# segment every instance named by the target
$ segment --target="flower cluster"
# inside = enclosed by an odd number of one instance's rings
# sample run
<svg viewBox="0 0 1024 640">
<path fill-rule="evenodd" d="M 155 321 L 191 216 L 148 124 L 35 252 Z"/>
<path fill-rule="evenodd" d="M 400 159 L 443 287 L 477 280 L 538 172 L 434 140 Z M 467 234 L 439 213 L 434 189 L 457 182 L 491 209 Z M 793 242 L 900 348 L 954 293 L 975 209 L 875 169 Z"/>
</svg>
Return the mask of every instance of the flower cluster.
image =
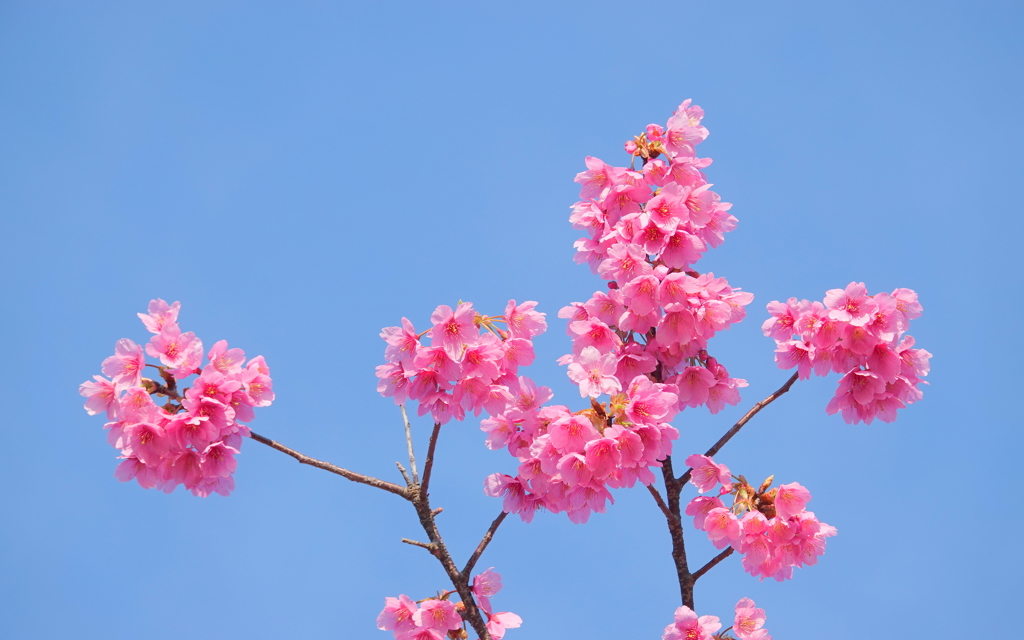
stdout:
<svg viewBox="0 0 1024 640">
<path fill-rule="evenodd" d="M 234 488 L 233 474 L 242 439 L 250 433 L 242 423 L 254 419 L 253 407 L 269 406 L 274 398 L 269 370 L 261 355 L 246 362 L 242 349 L 229 349 L 226 341 L 218 341 L 207 355 L 209 364 L 202 368 L 203 344 L 192 332 L 182 333 L 177 322 L 180 303 L 169 304 L 159 299 L 150 301 L 147 314 L 138 314 L 149 331 L 155 334 L 145 346 L 145 353 L 160 360 L 160 365 L 146 364 L 142 347 L 127 338 L 117 341 L 114 355 L 102 362 L 102 372 L 111 378 L 97 376 L 81 385 L 80 393 L 88 399 L 84 407 L 91 416 L 104 411 L 111 421 L 106 424 L 109 442 L 121 451 L 122 460 L 114 474 L 122 483 L 134 479 L 144 488 L 158 487 L 169 494 L 180 483 L 195 495 L 205 497 L 214 492 L 227 496 Z M 156 368 L 160 381 L 142 376 L 145 366 Z M 184 392 L 178 392 L 178 382 L 199 373 Z M 158 406 L 151 396 L 168 398 L 164 406 Z"/>
<path fill-rule="evenodd" d="M 728 211 L 731 205 L 720 201 L 701 171 L 712 161 L 695 157 L 695 146 L 709 135 L 706 128 L 700 125 L 704 112 L 686 100 L 664 126 L 652 124 L 625 147 L 630 154 L 643 160 L 642 169 L 609 166 L 597 158 L 587 157 L 588 170 L 576 175 L 582 192 L 569 221 L 590 234 L 577 242 L 577 262 L 585 262 L 608 283 L 608 292 L 597 292 L 586 302 L 564 307 L 558 316 L 570 319 L 567 330 L 573 341 L 573 352 L 559 361 L 569 366 L 568 376 L 580 386 L 581 396 L 611 395 L 627 386 L 637 374 L 655 374 L 658 382 L 677 386 L 678 410 L 706 404 L 713 413 L 739 401 L 738 387 L 746 386 L 746 381 L 729 377 L 726 368 L 706 353 L 707 342 L 714 334 L 743 319 L 752 294 L 730 287 L 725 279 L 688 270 L 709 247 L 718 247 L 737 221 Z"/>
<path fill-rule="evenodd" d="M 585 522 L 592 512 L 603 512 L 612 488 L 653 483 L 652 467 L 659 467 L 679 433 L 668 423 L 679 410 L 705 405 L 715 414 L 727 404 L 736 404 L 745 381 L 730 377 L 727 369 L 705 350 L 709 338 L 743 318 L 753 295 L 730 287 L 726 279 L 687 270 L 710 247 L 718 246 L 736 222 L 700 172 L 711 160 L 695 158 L 694 147 L 708 135 L 700 123 L 703 111 L 684 102 L 664 127 L 653 125 L 626 146 L 629 153 L 644 160 L 642 170 L 610 166 L 595 158 L 586 158 L 588 170 L 577 175 L 582 200 L 574 205 L 570 221 L 591 236 L 577 242 L 578 257 L 608 281 L 608 292 L 598 291 L 587 301 L 563 308 L 558 316 L 569 319 L 567 331 L 573 342 L 572 353 L 559 358 L 583 397 L 591 398 L 591 408 L 573 412 L 561 405 L 525 411 L 520 407 L 482 422 L 491 449 L 505 447 L 521 461 L 516 477 L 494 473 L 484 484 L 488 495 L 504 496 L 505 509 L 529 521 L 537 508 L 566 513 L 573 522 Z"/>
<path fill-rule="evenodd" d="M 756 608 L 754 601 L 748 598 L 742 598 L 736 605 L 733 627 L 719 633 L 722 625 L 718 616 L 697 616 L 692 610 L 685 606 L 680 607 L 676 610 L 674 623 L 668 626 L 663 633 L 662 640 L 725 640 L 732 637 L 727 634 L 731 630 L 737 640 L 772 640 L 767 630 L 763 628 L 766 617 L 763 609 Z"/>
<path fill-rule="evenodd" d="M 454 311 L 446 305 L 438 306 L 431 318 L 433 328 L 418 334 L 409 320 L 402 317 L 402 327 L 385 327 L 380 335 L 388 343 L 385 352 L 386 364 L 377 367 L 378 391 L 387 398 L 393 396 L 396 404 L 403 404 L 408 400 L 418 401 L 420 416 L 430 413 L 436 423 L 445 424 L 451 419 L 463 420 L 467 411 L 477 416 L 485 409 L 489 415 L 501 414 L 509 405 L 527 407 L 542 404 L 552 395 L 546 387 L 537 388 L 529 378 L 517 376 L 519 366 L 532 364 L 534 357 L 532 338 L 546 331 L 545 314 L 535 311 L 536 302 L 517 303 L 510 300 L 504 316 L 486 317 L 476 313 L 471 303 L 461 302 Z M 431 339 L 428 347 L 420 342 L 425 335 Z M 499 329 L 494 322 L 504 322 L 506 329 Z"/>
<path fill-rule="evenodd" d="M 377 627 L 382 630 L 392 631 L 397 640 L 443 640 L 445 636 L 456 640 L 468 637 L 463 628 L 462 614 L 465 608 L 462 603 L 453 603 L 448 599 L 454 592 L 447 591 L 436 597 L 415 602 L 403 594 L 397 598 L 389 597 L 385 598 L 385 606 L 377 618 Z M 502 587 L 500 575 L 491 568 L 473 578 L 472 591 L 479 608 L 485 613 L 487 630 L 494 640 L 501 640 L 506 630 L 521 627 L 522 619 L 512 612 L 494 612 L 490 600 Z"/>
<path fill-rule="evenodd" d="M 650 467 L 660 467 L 678 433 L 669 423 L 677 411 L 678 400 L 673 386 L 653 382 L 646 376 L 637 374 L 622 393 L 615 394 L 607 407 L 592 400 L 592 408 L 574 413 L 564 406 L 557 405 L 526 409 L 515 408 L 482 422 L 481 428 L 488 433 L 487 446 L 494 449 L 504 446 L 520 461 L 517 477 L 496 473 L 485 479 L 485 492 L 492 497 L 504 496 L 504 510 L 529 522 L 538 508 L 542 507 L 554 513 L 565 512 L 574 523 L 585 523 L 592 512 L 604 512 L 606 502 L 612 499 L 608 488 L 633 487 L 637 480 L 648 486 L 655 480 Z"/>
<path fill-rule="evenodd" d="M 790 483 L 769 490 L 774 477 L 770 477 L 756 490 L 740 475 L 735 483 L 728 482 L 730 475 L 729 469 L 706 456 L 695 454 L 685 460 L 692 469 L 691 481 L 702 493 L 723 484 L 720 495 L 731 494 L 735 497 L 732 507 L 728 509 L 719 497 L 698 496 L 688 504 L 685 513 L 694 517 L 695 528 L 706 531 L 710 540 L 720 549 L 730 546 L 743 555 L 742 565 L 747 572 L 761 579 L 768 577 L 781 581 L 791 578 L 794 567 L 814 565 L 825 550 L 825 539 L 836 534 L 836 528 L 819 521 L 812 512 L 804 509 L 811 498 L 810 492 L 798 483 Z"/>
<path fill-rule="evenodd" d="M 770 318 L 763 323 L 763 332 L 777 342 L 776 361 L 782 369 L 797 367 L 800 379 L 809 378 L 811 370 L 822 377 L 832 371 L 843 374 L 837 392 L 825 409 L 829 415 L 840 412 L 847 423 L 872 422 L 875 417 L 885 422 L 894 422 L 897 410 L 920 399 L 923 394 L 919 387 L 929 370 L 930 353 L 922 349 L 914 349 L 914 337 L 905 334 L 911 320 L 921 315 L 922 309 L 916 293 L 909 289 L 897 289 L 892 292 L 869 295 L 863 283 L 850 283 L 846 288 L 829 290 L 822 302 L 790 299 L 785 303 L 774 301 L 768 304 Z"/>
</svg>

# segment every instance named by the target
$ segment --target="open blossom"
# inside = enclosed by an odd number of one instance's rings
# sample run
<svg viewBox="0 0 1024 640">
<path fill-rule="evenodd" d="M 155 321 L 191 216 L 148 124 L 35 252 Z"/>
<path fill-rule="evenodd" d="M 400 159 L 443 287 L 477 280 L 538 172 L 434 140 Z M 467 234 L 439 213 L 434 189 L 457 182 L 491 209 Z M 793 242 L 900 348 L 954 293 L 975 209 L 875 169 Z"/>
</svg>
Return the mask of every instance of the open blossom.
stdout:
<svg viewBox="0 0 1024 640">
<path fill-rule="evenodd" d="M 722 626 L 717 616 L 698 616 L 689 607 L 681 606 L 676 610 L 674 623 L 664 629 L 662 640 L 712 640 L 714 634 L 720 630 Z"/>
<path fill-rule="evenodd" d="M 725 491 L 732 487 L 730 481 L 731 475 L 729 469 L 724 465 L 715 463 L 709 456 L 695 454 L 688 457 L 685 462 L 692 470 L 690 481 L 697 487 L 701 494 L 712 489 L 719 484 L 724 485 Z"/>
<path fill-rule="evenodd" d="M 581 396 L 597 397 L 603 394 L 611 395 L 621 390 L 621 384 L 615 376 L 617 365 L 617 358 L 612 354 L 601 354 L 593 345 L 584 348 L 576 360 L 569 365 L 568 371 L 570 379 L 579 384 Z"/>
<path fill-rule="evenodd" d="M 138 314 L 147 328 L 154 335 L 144 348 L 127 339 L 118 341 L 115 355 L 103 361 L 102 369 L 112 380 L 99 376 L 81 386 L 80 393 L 87 397 L 86 410 L 92 415 L 104 410 L 108 417 L 108 439 L 121 453 L 115 476 L 123 482 L 135 480 L 144 488 L 156 487 L 170 493 L 180 484 L 197 496 L 205 497 L 213 493 L 228 495 L 234 488 L 233 477 L 242 440 L 250 432 L 244 424 L 254 417 L 253 407 L 269 405 L 274 397 L 269 370 L 261 356 L 244 363 L 244 353 L 239 349 L 228 349 L 225 341 L 217 342 L 209 355 L 210 363 L 202 370 L 202 343 L 191 333 L 181 333 L 177 323 L 180 302 L 169 305 L 161 299 L 149 303 L 149 314 Z M 144 352 L 161 361 L 154 380 L 143 378 Z M 200 372 L 186 392 L 179 392 L 177 382 Z M 158 407 L 151 396 L 166 398 L 166 402 Z"/>
<path fill-rule="evenodd" d="M 771 637 L 763 626 L 766 620 L 765 610 L 756 607 L 754 601 L 749 598 L 741 598 L 735 608 L 735 616 L 732 630 L 739 640 L 771 640 Z"/>
</svg>

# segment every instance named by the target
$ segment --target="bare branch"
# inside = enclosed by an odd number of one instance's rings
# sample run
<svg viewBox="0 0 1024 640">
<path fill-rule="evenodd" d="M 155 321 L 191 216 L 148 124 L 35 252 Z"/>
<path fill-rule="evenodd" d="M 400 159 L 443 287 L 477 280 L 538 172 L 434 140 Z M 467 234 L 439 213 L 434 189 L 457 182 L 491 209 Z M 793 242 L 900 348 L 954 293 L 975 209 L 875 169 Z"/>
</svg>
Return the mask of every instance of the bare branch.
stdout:
<svg viewBox="0 0 1024 640">
<path fill-rule="evenodd" d="M 509 513 L 502 511 L 494 520 L 469 559 L 461 573 L 463 579 L 468 581 L 471 572 L 482 554 L 492 539 L 496 531 Z"/>
<path fill-rule="evenodd" d="M 764 399 L 757 403 L 716 442 L 705 454 L 708 457 L 714 456 L 730 439 L 736 435 L 751 418 L 782 395 L 789 391 L 792 386 L 798 379 L 798 373 L 794 373 L 783 386 Z M 688 469 L 679 479 L 679 484 L 685 484 L 691 477 L 692 469 Z"/>
<path fill-rule="evenodd" d="M 419 484 L 419 480 L 411 433 L 411 426 L 403 403 L 400 407 L 403 419 L 407 444 L 408 454 L 413 481 L 417 484 Z"/>
<path fill-rule="evenodd" d="M 428 488 L 432 470 L 436 445 L 441 425 L 435 422 L 430 438 L 427 455 L 424 465 L 424 469 L 423 478 L 421 486 L 421 492 L 423 496 L 427 495 Z"/>
<path fill-rule="evenodd" d="M 673 520 L 676 518 L 669 509 L 658 490 L 652 485 L 646 486 L 654 498 L 659 507 L 668 520 Z"/>
<path fill-rule="evenodd" d="M 295 458 L 300 463 L 312 466 L 334 473 L 352 481 L 364 484 L 390 492 L 409 500 L 413 499 L 406 489 L 396 484 L 354 472 L 320 460 L 302 454 L 275 441 L 250 431 L 250 438 Z"/>
<path fill-rule="evenodd" d="M 406 483 L 407 486 L 413 484 L 406 470 L 401 463 L 396 461 L 396 465 Z"/>
<path fill-rule="evenodd" d="M 401 542 L 411 545 L 423 548 L 429 551 L 433 554 L 436 553 L 437 548 L 435 544 L 431 543 L 425 543 L 413 540 L 406 538 L 402 538 Z"/>
<path fill-rule="evenodd" d="M 714 558 L 693 574 L 694 582 L 733 553 L 733 547 L 728 547 Z"/>
</svg>

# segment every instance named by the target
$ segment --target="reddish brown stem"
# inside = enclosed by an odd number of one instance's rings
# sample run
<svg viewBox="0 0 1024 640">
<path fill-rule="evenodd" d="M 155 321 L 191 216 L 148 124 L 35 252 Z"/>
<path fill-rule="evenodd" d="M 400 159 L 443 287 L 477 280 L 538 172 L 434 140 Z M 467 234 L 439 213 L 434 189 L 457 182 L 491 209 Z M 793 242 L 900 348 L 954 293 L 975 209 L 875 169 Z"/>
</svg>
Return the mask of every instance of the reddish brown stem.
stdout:
<svg viewBox="0 0 1024 640">
<path fill-rule="evenodd" d="M 789 391 L 792 386 L 798 379 L 798 373 L 794 373 L 780 388 L 770 395 L 757 403 L 714 444 L 704 455 L 711 457 L 718 453 L 725 444 L 740 431 L 747 422 L 764 408 Z M 686 483 L 690 478 L 692 473 L 692 469 L 688 469 L 678 480 L 681 485 Z"/>
<path fill-rule="evenodd" d="M 268 438 L 262 436 L 254 432 L 250 432 L 250 438 L 295 458 L 300 463 L 319 468 L 344 477 L 349 480 L 378 488 L 395 494 L 407 499 L 413 500 L 408 490 L 396 484 L 354 472 L 320 460 L 307 456 Z"/>
<path fill-rule="evenodd" d="M 436 446 L 441 425 L 435 422 L 432 433 L 430 437 L 427 455 L 424 465 L 421 487 L 421 492 L 425 497 L 427 493 L 433 465 Z"/>
<path fill-rule="evenodd" d="M 471 573 L 476 563 L 492 539 L 496 531 L 509 513 L 502 511 L 494 520 L 466 564 L 461 573 L 462 577 L 468 581 Z"/>
<path fill-rule="evenodd" d="M 733 553 L 733 548 L 729 547 L 715 557 L 698 570 L 693 575 L 693 580 L 695 581 L 705 574 L 711 569 Z"/>
</svg>

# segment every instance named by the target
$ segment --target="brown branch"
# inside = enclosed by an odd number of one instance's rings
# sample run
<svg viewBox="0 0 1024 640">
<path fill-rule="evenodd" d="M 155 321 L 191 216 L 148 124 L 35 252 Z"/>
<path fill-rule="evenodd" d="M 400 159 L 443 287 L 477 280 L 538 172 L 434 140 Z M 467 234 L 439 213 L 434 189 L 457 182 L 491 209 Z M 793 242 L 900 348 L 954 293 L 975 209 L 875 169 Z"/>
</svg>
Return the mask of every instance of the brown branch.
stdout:
<svg viewBox="0 0 1024 640">
<path fill-rule="evenodd" d="M 494 520 L 466 564 L 461 573 L 463 579 L 468 581 L 471 572 L 482 554 L 492 539 L 496 531 L 509 513 L 503 511 Z"/>
<path fill-rule="evenodd" d="M 675 517 L 671 512 L 658 491 L 653 485 L 647 485 L 647 488 L 654 498 L 659 507 L 668 520 L 674 519 Z"/>
<path fill-rule="evenodd" d="M 409 459 L 413 482 L 418 484 L 419 480 L 416 462 L 414 454 L 413 443 L 411 433 L 411 426 L 403 403 L 400 407 L 403 419 Z"/>
<path fill-rule="evenodd" d="M 411 545 L 420 547 L 425 549 L 429 551 L 433 554 L 437 546 L 432 543 L 424 543 L 406 538 L 402 538 L 401 542 Z"/>
<path fill-rule="evenodd" d="M 405 469 L 401 464 L 401 463 L 396 461 L 396 465 L 407 485 L 411 485 L 413 483 Z"/>
<path fill-rule="evenodd" d="M 792 386 L 798 379 L 798 373 L 794 373 L 785 384 L 769 396 L 757 403 L 716 442 L 704 455 L 710 457 L 715 455 L 730 439 L 736 435 L 751 418 L 782 395 L 789 391 Z M 679 484 L 685 484 L 691 477 L 692 469 L 688 469 L 679 479 Z"/>
<path fill-rule="evenodd" d="M 733 553 L 733 547 L 728 547 L 714 558 L 693 574 L 693 580 L 695 581 L 706 573 Z"/>
<path fill-rule="evenodd" d="M 385 490 L 407 499 L 412 500 L 410 493 L 404 488 L 396 484 L 354 472 L 320 460 L 302 454 L 275 441 L 250 431 L 250 438 L 295 458 L 298 462 L 319 468 L 344 477 L 349 480 Z"/>
<path fill-rule="evenodd" d="M 688 567 L 685 548 L 684 531 L 680 514 L 680 494 L 683 485 L 674 478 L 671 456 L 667 456 L 663 462 L 662 471 L 666 487 L 667 509 L 669 513 L 666 517 L 669 531 L 672 542 L 672 557 L 677 573 L 681 597 L 683 605 L 695 610 L 693 591 L 694 581 Z"/>
<path fill-rule="evenodd" d="M 430 438 L 427 455 L 424 465 L 424 469 L 422 478 L 421 491 L 422 495 L 426 496 L 433 466 L 435 450 L 441 425 L 440 423 L 435 423 Z"/>
<path fill-rule="evenodd" d="M 421 525 L 430 540 L 431 552 L 441 564 L 459 595 L 465 608 L 465 618 L 476 632 L 481 640 L 491 640 L 484 618 L 475 602 L 468 578 L 461 573 L 456 566 L 442 539 L 434 518 L 434 513 L 429 506 L 429 499 L 425 491 L 418 487 L 409 487 L 412 494 L 411 499 L 419 517 Z M 424 483 L 429 479 L 429 466 L 425 465 L 424 474 Z M 435 437 L 440 425 L 435 425 Z"/>
</svg>

